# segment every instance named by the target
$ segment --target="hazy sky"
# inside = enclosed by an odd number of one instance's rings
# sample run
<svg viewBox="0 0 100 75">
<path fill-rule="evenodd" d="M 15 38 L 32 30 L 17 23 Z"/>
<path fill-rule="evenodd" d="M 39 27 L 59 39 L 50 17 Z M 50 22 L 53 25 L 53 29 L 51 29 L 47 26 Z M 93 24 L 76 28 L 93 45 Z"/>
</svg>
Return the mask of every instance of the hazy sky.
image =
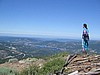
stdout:
<svg viewBox="0 0 100 75">
<path fill-rule="evenodd" d="M 90 38 L 92 39 L 96 39 L 94 38 L 100 39 L 100 0 L 0 0 L 0 33 L 6 33 L 23 34 L 32 34 L 33 36 L 36 35 L 47 35 L 59 37 L 66 37 L 77 38 L 81 38 L 82 28 L 82 24 L 84 23 L 88 24 L 89 31 L 90 33 Z"/>
</svg>

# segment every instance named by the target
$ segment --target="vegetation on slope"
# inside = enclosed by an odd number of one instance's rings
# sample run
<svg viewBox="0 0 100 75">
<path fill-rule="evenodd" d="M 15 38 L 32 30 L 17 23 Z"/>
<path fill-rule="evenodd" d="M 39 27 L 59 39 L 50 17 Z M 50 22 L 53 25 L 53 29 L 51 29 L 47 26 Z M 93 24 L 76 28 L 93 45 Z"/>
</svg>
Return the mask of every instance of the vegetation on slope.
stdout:
<svg viewBox="0 0 100 75">
<path fill-rule="evenodd" d="M 68 55 L 65 53 L 67 52 L 63 52 L 63 53 L 56 54 L 50 57 L 48 57 L 46 58 L 47 62 L 41 67 L 35 65 L 34 67 L 34 65 L 29 67 L 29 68 L 24 69 L 20 74 L 21 75 L 46 75 L 52 73 L 56 70 L 61 70 L 61 69 L 64 64 L 64 56 Z"/>
</svg>

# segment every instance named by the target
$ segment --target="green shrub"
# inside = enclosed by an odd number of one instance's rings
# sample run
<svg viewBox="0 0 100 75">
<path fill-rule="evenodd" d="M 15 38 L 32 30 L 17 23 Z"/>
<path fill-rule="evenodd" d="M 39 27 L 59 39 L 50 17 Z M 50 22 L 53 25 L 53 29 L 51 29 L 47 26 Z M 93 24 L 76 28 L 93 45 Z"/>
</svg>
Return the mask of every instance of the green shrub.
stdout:
<svg viewBox="0 0 100 75">
<path fill-rule="evenodd" d="M 62 67 L 64 63 L 64 60 L 59 58 L 55 59 L 57 58 L 54 59 L 50 61 L 43 65 L 45 66 L 39 70 L 41 72 L 38 74 L 42 74 L 45 75 L 51 73 L 53 73 L 55 69 L 56 70 L 60 70 Z"/>
<path fill-rule="evenodd" d="M 20 75 L 46 75 L 52 73 L 56 70 L 60 71 L 62 67 L 64 65 L 64 61 L 63 57 L 67 54 L 65 53 L 60 53 L 55 55 L 54 55 L 50 57 L 48 57 L 48 59 L 46 63 L 44 64 L 42 68 L 41 68 L 37 66 L 33 66 L 35 65 L 28 67 L 30 68 L 27 68 L 20 73 Z"/>
<path fill-rule="evenodd" d="M 0 75 L 18 75 L 18 73 L 14 70 L 10 69 L 6 67 L 0 67 Z"/>
</svg>

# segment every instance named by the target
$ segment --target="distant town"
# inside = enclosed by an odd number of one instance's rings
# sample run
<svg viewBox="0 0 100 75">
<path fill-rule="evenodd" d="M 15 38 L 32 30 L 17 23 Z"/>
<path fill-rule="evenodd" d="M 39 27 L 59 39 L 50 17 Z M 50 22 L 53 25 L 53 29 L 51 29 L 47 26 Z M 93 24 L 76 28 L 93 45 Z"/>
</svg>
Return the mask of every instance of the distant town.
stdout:
<svg viewBox="0 0 100 75">
<path fill-rule="evenodd" d="M 9 59 L 16 58 L 19 60 L 22 59 L 30 57 L 41 58 L 47 56 L 53 55 L 57 53 L 63 52 L 74 53 L 80 53 L 82 48 L 81 47 L 81 40 L 67 39 L 57 39 L 37 38 L 20 37 L 12 37 L 0 36 L 0 63 L 3 63 L 9 60 Z M 100 41 L 95 41 L 93 40 L 89 42 L 89 51 L 92 53 L 96 53 L 100 54 L 100 46 L 99 48 L 100 44 Z"/>
</svg>

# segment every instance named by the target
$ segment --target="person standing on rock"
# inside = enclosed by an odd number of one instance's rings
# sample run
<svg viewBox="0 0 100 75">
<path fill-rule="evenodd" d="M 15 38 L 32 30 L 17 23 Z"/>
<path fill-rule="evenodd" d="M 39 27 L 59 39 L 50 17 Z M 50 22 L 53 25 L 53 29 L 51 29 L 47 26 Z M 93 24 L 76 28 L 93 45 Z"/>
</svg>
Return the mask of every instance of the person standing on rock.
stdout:
<svg viewBox="0 0 100 75">
<path fill-rule="evenodd" d="M 88 50 L 88 46 L 89 38 L 89 31 L 87 25 L 88 24 L 83 24 L 83 28 L 82 39 L 82 49 L 83 47 L 82 52 L 86 54 L 87 54 Z"/>
</svg>

